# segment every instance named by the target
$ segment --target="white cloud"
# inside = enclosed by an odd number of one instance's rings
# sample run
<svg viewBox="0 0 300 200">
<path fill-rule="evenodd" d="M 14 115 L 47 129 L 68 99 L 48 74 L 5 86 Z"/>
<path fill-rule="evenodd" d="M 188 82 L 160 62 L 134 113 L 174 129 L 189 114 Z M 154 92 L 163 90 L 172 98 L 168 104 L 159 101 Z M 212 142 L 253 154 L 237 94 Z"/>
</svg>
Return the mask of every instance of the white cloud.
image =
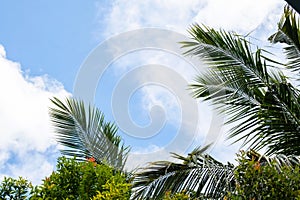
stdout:
<svg viewBox="0 0 300 200">
<path fill-rule="evenodd" d="M 108 36 L 122 32 L 142 27 L 159 27 L 178 30 L 182 31 L 186 29 L 187 25 L 193 22 L 193 18 L 197 13 L 206 3 L 206 1 L 193 0 L 185 1 L 185 2 L 165 0 L 147 0 L 143 1 L 135 0 L 130 1 L 122 0 L 116 0 L 112 2 L 112 7 L 109 13 L 107 13 L 106 19 L 102 18 L 98 20 L 103 24 L 105 23 L 106 31 L 105 35 Z"/>
<path fill-rule="evenodd" d="M 151 145 L 142 149 L 137 149 L 136 151 L 132 152 L 129 154 L 127 162 L 126 167 L 127 170 L 131 170 L 141 168 L 146 167 L 149 163 L 154 162 L 159 160 L 172 161 L 178 162 L 178 160 L 177 160 L 172 157 L 171 158 L 170 152 L 169 152 L 163 148 L 159 147 L 155 145 Z"/>
<path fill-rule="evenodd" d="M 255 29 L 267 19 L 269 15 L 279 10 L 282 11 L 284 3 L 284 1 L 278 0 L 266 0 L 262 1 L 258 0 L 229 0 L 225 1 L 221 0 L 209 0 L 204 8 L 200 9 L 197 15 L 195 16 L 194 21 L 205 24 L 212 27 L 225 29 L 229 30 L 233 30 L 239 33 L 247 33 Z"/>
<path fill-rule="evenodd" d="M 4 57 L 6 57 L 6 53 L 4 48 L 1 44 L 0 46 L 0 57 L 6 58 Z"/>
<path fill-rule="evenodd" d="M 64 88 L 62 84 L 46 75 L 33 77 L 23 72 L 19 63 L 9 60 L 5 57 L 6 53 L 3 46 L 0 45 L 0 89 L 1 93 L 0 104 L 0 122 L 1 120 L 0 133 L 1 137 L 0 144 L 0 179 L 4 174 L 16 177 L 19 176 L 24 176 L 36 183 L 38 182 L 52 171 L 54 166 L 52 154 L 58 154 L 52 131 L 50 126 L 48 112 L 48 107 L 50 104 L 49 98 L 54 96 L 63 97 L 70 95 Z"/>
<path fill-rule="evenodd" d="M 263 1 L 257 0 L 244 0 L 240 1 L 236 0 L 191 0 L 183 2 L 168 0 L 147 0 L 143 1 L 135 0 L 130 1 L 122 0 L 115 0 L 112 4 L 111 10 L 107 13 L 104 20 L 102 14 L 99 22 L 105 25 L 105 36 L 108 36 L 130 30 L 143 27 L 155 27 L 171 29 L 186 33 L 186 29 L 193 23 L 203 23 L 209 26 L 234 30 L 246 33 L 253 30 L 266 20 L 271 15 L 275 12 L 282 11 L 284 3 L 282 0 L 267 0 Z"/>
</svg>

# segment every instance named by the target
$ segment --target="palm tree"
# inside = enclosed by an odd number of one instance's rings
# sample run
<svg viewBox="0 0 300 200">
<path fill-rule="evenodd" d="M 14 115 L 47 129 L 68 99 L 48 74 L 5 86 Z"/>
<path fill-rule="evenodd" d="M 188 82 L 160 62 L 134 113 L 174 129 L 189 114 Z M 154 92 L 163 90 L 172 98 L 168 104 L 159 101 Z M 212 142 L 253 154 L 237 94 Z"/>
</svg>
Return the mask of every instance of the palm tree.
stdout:
<svg viewBox="0 0 300 200">
<path fill-rule="evenodd" d="M 264 156 L 257 155 L 260 159 L 271 160 L 266 156 L 273 156 L 273 160 L 282 163 L 289 164 L 290 160 L 296 160 L 299 164 L 300 146 L 300 88 L 292 84 L 296 81 L 286 76 L 283 70 L 287 70 L 299 77 L 300 67 L 300 26 L 299 17 L 290 7 L 286 6 L 282 18 L 278 24 L 278 31 L 268 39 L 273 43 L 284 43 L 284 50 L 288 63 L 282 64 L 271 59 L 268 52 L 253 45 L 248 39 L 235 33 L 218 30 L 202 25 L 195 24 L 188 30 L 194 41 L 183 42 L 183 47 L 188 49 L 186 55 L 198 57 L 209 66 L 208 70 L 196 78 L 196 83 L 191 85 L 192 90 L 195 98 L 200 98 L 205 101 L 209 101 L 216 105 L 216 109 L 229 116 L 226 123 L 234 127 L 229 130 L 229 138 L 233 138 L 235 142 L 241 140 L 252 149 L 258 151 L 265 147 L 266 151 Z M 168 190 L 174 193 L 182 191 L 190 191 L 206 198 L 221 198 L 225 195 L 225 191 L 232 191 L 232 186 L 234 166 L 229 163 L 225 165 L 217 161 L 204 153 L 203 149 L 197 149 L 185 158 L 175 154 L 175 157 L 182 161 L 182 163 L 164 162 L 156 162 L 141 171 L 134 180 L 135 198 L 157 199 Z"/>
<path fill-rule="evenodd" d="M 195 97 L 211 101 L 218 106 L 217 109 L 229 116 L 227 124 L 231 124 L 236 123 L 230 131 L 229 138 L 236 138 L 236 141 L 244 140 L 244 144 L 250 144 L 250 147 L 257 150 L 267 147 L 267 154 L 281 153 L 286 155 L 293 154 L 300 155 L 300 102 L 299 89 L 291 84 L 289 80 L 282 71 L 278 70 L 278 63 L 263 55 L 264 50 L 259 48 L 254 51 L 251 50 L 251 45 L 247 39 L 241 36 L 223 31 L 218 31 L 204 26 L 194 25 L 189 31 L 195 41 L 191 42 L 185 42 L 183 47 L 189 47 L 188 55 L 200 56 L 209 66 L 209 70 L 197 77 L 196 84 L 191 85 Z M 285 66 L 294 72 L 300 71 L 300 50 L 298 33 L 300 30 L 294 14 L 289 7 L 286 7 L 283 18 L 280 22 L 278 32 L 269 38 L 274 42 L 285 42 L 289 45 L 284 49 L 289 63 Z"/>
<path fill-rule="evenodd" d="M 92 157 L 99 163 L 105 163 L 119 170 L 123 170 L 129 151 L 129 147 L 125 147 L 122 142 L 121 137 L 117 135 L 117 128 L 114 123 L 105 122 L 104 115 L 97 108 L 90 106 L 86 107 L 83 101 L 70 98 L 68 98 L 63 102 L 57 98 L 54 98 L 50 100 L 54 106 L 50 108 L 50 117 L 56 133 L 56 140 L 66 148 L 61 150 L 61 152 L 65 156 L 75 157 L 79 160 L 85 160 Z"/>
</svg>

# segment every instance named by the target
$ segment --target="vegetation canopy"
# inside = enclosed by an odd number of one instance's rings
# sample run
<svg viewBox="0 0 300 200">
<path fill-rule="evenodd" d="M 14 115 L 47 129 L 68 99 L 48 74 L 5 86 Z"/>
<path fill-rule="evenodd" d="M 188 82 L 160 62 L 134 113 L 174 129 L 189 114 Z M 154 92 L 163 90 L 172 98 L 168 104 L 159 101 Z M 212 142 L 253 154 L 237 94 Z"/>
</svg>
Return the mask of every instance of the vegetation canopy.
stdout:
<svg viewBox="0 0 300 200">
<path fill-rule="evenodd" d="M 100 110 L 79 100 L 68 98 L 63 101 L 56 98 L 51 99 L 50 117 L 55 130 L 57 142 L 64 147 L 61 151 L 65 157 L 58 158 L 57 169 L 50 176 L 44 179 L 42 184 L 34 187 L 30 182 L 20 177 L 19 179 L 5 178 L 0 185 L 0 199 L 139 199 L 163 199 L 167 200 L 188 199 L 300 199 L 300 92 L 299 88 L 300 66 L 300 26 L 299 15 L 290 7 L 286 6 L 276 32 L 269 37 L 269 41 L 274 44 L 280 44 L 286 57 L 286 63 L 278 62 L 271 53 L 252 44 L 248 37 L 223 30 L 216 30 L 205 25 L 193 24 L 188 31 L 193 39 L 182 42 L 182 47 L 186 49 L 185 55 L 197 57 L 203 61 L 208 67 L 206 71 L 196 77 L 195 83 L 190 85 L 194 97 L 214 104 L 217 110 L 228 117 L 226 123 L 232 127 L 227 134 L 234 142 L 243 141 L 243 145 L 249 147 L 246 152 L 241 151 L 237 158 L 238 162 L 237 166 L 230 163 L 224 164 L 218 161 L 205 152 L 210 146 L 196 148 L 186 156 L 171 153 L 178 162 L 162 161 L 154 162 L 136 172 L 125 172 L 124 168 L 130 148 L 125 146 L 121 138 L 117 133 L 118 129 L 113 123 L 105 121 L 104 116 Z M 258 153 L 264 149 L 265 153 Z"/>
</svg>

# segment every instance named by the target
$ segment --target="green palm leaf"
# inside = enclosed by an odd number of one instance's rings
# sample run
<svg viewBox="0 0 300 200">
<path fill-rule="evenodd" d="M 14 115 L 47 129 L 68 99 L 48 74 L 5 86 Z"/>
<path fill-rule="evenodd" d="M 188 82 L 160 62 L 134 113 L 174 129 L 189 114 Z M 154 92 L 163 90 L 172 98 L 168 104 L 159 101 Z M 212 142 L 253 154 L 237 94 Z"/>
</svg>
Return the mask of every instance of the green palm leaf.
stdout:
<svg viewBox="0 0 300 200">
<path fill-rule="evenodd" d="M 233 175 L 234 168 L 232 164 L 225 165 L 217 161 L 210 156 L 203 153 L 207 148 L 197 148 L 186 157 L 181 156 L 177 154 L 173 154 L 173 157 L 181 161 L 181 163 L 177 163 L 165 161 L 160 161 L 152 163 L 149 166 L 139 173 L 137 173 L 135 178 L 133 181 L 133 199 L 161 199 L 168 190 L 174 193 L 185 191 L 196 197 L 215 198 L 221 198 L 227 193 L 225 192 L 234 189 L 234 173 Z"/>
<path fill-rule="evenodd" d="M 271 42 L 276 43 L 278 42 L 287 44 L 288 45 L 284 48 L 286 56 L 288 60 L 287 67 L 291 69 L 293 70 L 291 71 L 298 71 L 300 74 L 300 30 L 299 28 L 300 22 L 299 18 L 297 14 L 291 7 L 287 6 L 286 6 L 284 10 L 284 13 L 279 23 L 278 24 L 278 31 L 268 38 Z"/>
<path fill-rule="evenodd" d="M 50 117 L 56 133 L 57 141 L 67 148 L 62 150 L 61 151 L 63 155 L 74 157 L 75 155 L 78 160 L 85 160 L 90 157 L 94 157 L 97 162 L 104 162 L 118 169 L 122 170 L 125 164 L 129 150 L 129 148 L 123 146 L 121 139 L 117 134 L 117 128 L 113 123 L 105 122 L 104 115 L 97 108 L 89 106 L 87 109 L 83 101 L 79 101 L 71 98 L 66 99 L 65 104 L 57 98 L 54 98 L 50 100 L 54 106 L 50 108 Z"/>
<path fill-rule="evenodd" d="M 300 126 L 299 90 L 291 85 L 283 74 L 266 64 L 271 60 L 262 55 L 262 50 L 258 49 L 253 52 L 251 49 L 251 44 L 243 37 L 230 32 L 218 31 L 205 26 L 195 24 L 189 31 L 195 41 L 189 42 L 183 42 L 183 47 L 188 48 L 187 55 L 198 56 L 209 66 L 208 70 L 197 77 L 195 84 L 191 85 L 192 90 L 195 97 L 211 101 L 216 105 L 218 110 L 229 115 L 229 119 L 225 122 L 228 124 L 235 124 L 230 131 L 229 138 L 236 138 L 236 141 L 242 140 L 252 148 L 258 150 L 268 146 L 268 153 L 300 154 L 300 150 L 299 146 L 300 138 L 299 132 Z"/>
</svg>

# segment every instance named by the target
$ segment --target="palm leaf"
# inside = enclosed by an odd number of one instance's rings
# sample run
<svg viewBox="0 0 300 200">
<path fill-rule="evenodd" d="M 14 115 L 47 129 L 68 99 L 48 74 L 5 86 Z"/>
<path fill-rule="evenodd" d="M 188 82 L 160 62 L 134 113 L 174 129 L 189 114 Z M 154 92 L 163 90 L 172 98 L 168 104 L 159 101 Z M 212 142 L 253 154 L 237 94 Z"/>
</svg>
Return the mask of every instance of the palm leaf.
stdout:
<svg viewBox="0 0 300 200">
<path fill-rule="evenodd" d="M 300 23 L 298 15 L 291 7 L 287 6 L 285 6 L 284 11 L 284 13 L 279 23 L 278 24 L 278 31 L 269 37 L 269 40 L 273 43 L 278 43 L 278 42 L 287 44 L 288 45 L 284 48 L 286 56 L 288 60 L 287 67 L 291 69 L 293 70 L 291 71 L 298 71 L 300 74 L 300 29 L 299 27 Z"/>
<path fill-rule="evenodd" d="M 186 157 L 181 156 L 177 154 L 173 154 L 173 157 L 181 161 L 181 163 L 177 163 L 165 161 L 152 162 L 149 167 L 138 173 L 133 181 L 133 199 L 159 199 L 163 197 L 167 191 L 174 193 L 185 191 L 193 196 L 207 198 L 220 198 L 224 196 L 226 192 L 232 190 L 234 185 L 234 173 L 233 175 L 234 168 L 232 164 L 225 165 L 217 161 L 209 155 L 203 153 L 207 148 L 197 148 Z"/>
<path fill-rule="evenodd" d="M 89 106 L 87 109 L 83 101 L 79 101 L 71 98 L 66 99 L 65 104 L 57 98 L 54 98 L 50 100 L 54 106 L 50 108 L 50 117 L 55 130 L 57 142 L 66 147 L 65 149 L 61 150 L 62 154 L 68 156 L 75 157 L 79 160 L 85 160 L 90 157 L 94 157 L 97 162 L 106 163 L 118 169 L 123 169 L 126 161 L 129 150 L 129 148 L 123 146 L 121 139 L 117 134 L 117 128 L 114 124 L 104 121 L 104 116 L 97 108 Z"/>
<path fill-rule="evenodd" d="M 288 83 L 284 75 L 267 65 L 267 62 L 271 60 L 262 55 L 262 50 L 258 49 L 253 52 L 251 49 L 251 44 L 243 37 L 230 32 L 218 31 L 205 26 L 201 26 L 196 24 L 188 30 L 192 36 L 194 41 L 190 42 L 183 42 L 183 47 L 188 48 L 187 55 L 198 56 L 209 66 L 208 70 L 197 77 L 196 83 L 191 86 L 195 98 L 201 98 L 206 101 L 211 101 L 216 105 L 218 110 L 229 115 L 226 124 L 235 124 L 230 131 L 229 138 L 236 138 L 236 141 L 242 140 L 252 148 L 258 150 L 268 146 L 268 153 L 300 154 L 300 150 L 299 146 L 300 138 L 299 132 L 300 128 L 299 90 Z"/>
</svg>

